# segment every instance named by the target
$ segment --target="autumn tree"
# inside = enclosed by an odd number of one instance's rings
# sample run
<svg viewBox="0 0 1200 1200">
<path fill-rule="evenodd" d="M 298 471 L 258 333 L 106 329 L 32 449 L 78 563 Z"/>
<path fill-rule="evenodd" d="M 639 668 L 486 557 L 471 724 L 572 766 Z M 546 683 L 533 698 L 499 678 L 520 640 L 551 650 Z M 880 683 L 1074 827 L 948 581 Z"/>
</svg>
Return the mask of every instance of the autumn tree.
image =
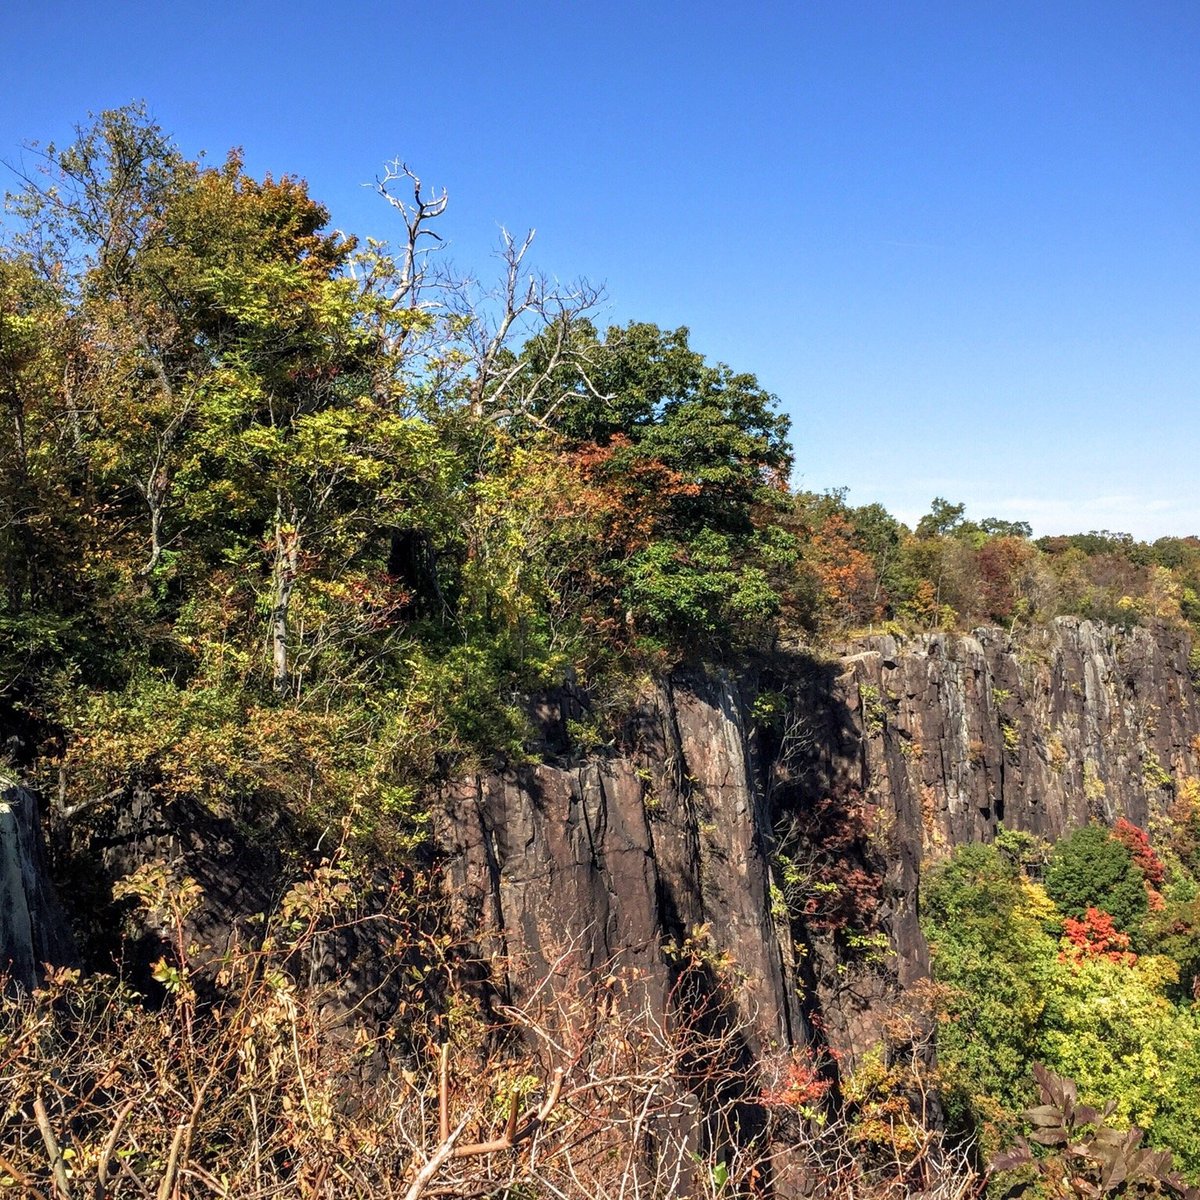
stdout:
<svg viewBox="0 0 1200 1200">
<path fill-rule="evenodd" d="M 1063 921 L 1064 939 L 1069 945 L 1073 954 L 1083 958 L 1099 957 L 1119 964 L 1132 965 L 1137 959 L 1137 955 L 1132 953 L 1129 935 L 1117 929 L 1113 919 L 1107 912 L 1090 906 L 1080 921 L 1068 916 Z"/>
<path fill-rule="evenodd" d="M 976 1124 L 1005 1123 L 1006 1116 L 1021 1108 L 1030 1095 L 1029 1068 L 1043 1035 L 1045 1002 L 1043 979 L 1057 959 L 1058 941 L 1051 931 L 1055 913 L 1045 893 L 1025 879 L 1018 865 L 991 845 L 969 845 L 958 848 L 952 857 L 932 873 L 922 893 L 922 922 L 933 951 L 935 978 L 953 989 L 939 1040 L 939 1056 L 953 1083 L 948 1099 L 952 1119 L 966 1129 Z"/>
<path fill-rule="evenodd" d="M 790 539 L 773 525 L 770 515 L 778 509 L 790 460 L 786 419 L 753 376 L 708 363 L 689 346 L 687 330 L 665 331 L 644 323 L 609 329 L 603 338 L 586 324 L 576 327 L 574 360 L 549 370 L 547 340 L 557 336 L 550 331 L 532 340 L 522 353 L 523 367 L 530 376 L 546 379 L 546 391 L 530 408 L 531 416 L 563 443 L 567 463 L 575 463 L 593 487 L 606 489 L 630 514 L 625 528 L 639 533 L 615 546 L 604 567 L 630 621 L 654 637 L 671 641 L 700 637 L 709 647 L 721 644 L 724 630 L 750 629 L 770 616 L 779 602 L 768 577 L 771 565 L 791 557 Z"/>
<path fill-rule="evenodd" d="M 1078 920 L 1084 919 L 1088 909 L 1095 908 L 1109 914 L 1122 932 L 1135 933 L 1148 904 L 1144 879 L 1127 846 L 1111 836 L 1110 830 L 1094 824 L 1079 829 L 1056 845 L 1045 880 L 1046 890 L 1064 914 Z"/>
</svg>

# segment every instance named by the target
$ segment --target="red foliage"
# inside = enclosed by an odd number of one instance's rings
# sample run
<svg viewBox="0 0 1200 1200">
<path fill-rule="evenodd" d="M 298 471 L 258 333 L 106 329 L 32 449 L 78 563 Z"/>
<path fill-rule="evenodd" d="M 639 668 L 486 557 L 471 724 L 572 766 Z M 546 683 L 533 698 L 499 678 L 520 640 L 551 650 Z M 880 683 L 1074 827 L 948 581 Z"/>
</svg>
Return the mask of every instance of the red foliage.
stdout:
<svg viewBox="0 0 1200 1200">
<path fill-rule="evenodd" d="M 759 1097 L 761 1103 L 768 1107 L 790 1107 L 799 1108 L 810 1107 L 823 1099 L 832 1087 L 832 1081 L 821 1076 L 819 1069 L 810 1051 L 794 1052 L 777 1074 L 776 1080 L 770 1084 L 765 1083 Z"/>
<path fill-rule="evenodd" d="M 1026 540 L 1015 537 L 998 537 L 987 542 L 978 552 L 978 565 L 980 581 L 980 596 L 984 609 L 992 619 L 1003 622 L 1008 620 L 1013 616 L 1019 596 L 1021 575 L 1036 551 Z"/>
<path fill-rule="evenodd" d="M 631 440 L 623 434 L 616 434 L 604 445 L 594 442 L 584 443 L 562 454 L 561 459 L 564 470 L 571 472 L 584 484 L 574 501 L 581 511 L 602 523 L 606 541 L 628 553 L 636 551 L 657 535 L 669 518 L 676 500 L 698 496 L 701 490 L 699 485 L 655 458 L 642 458 L 633 453 Z"/>
<path fill-rule="evenodd" d="M 802 913 L 813 930 L 836 933 L 851 929 L 868 932 L 876 926 L 884 892 L 884 876 L 875 866 L 870 844 L 870 829 L 861 801 L 853 794 L 829 796 L 819 801 L 808 811 L 800 829 L 804 841 L 815 855 L 812 871 L 815 888 L 804 904 Z"/>
<path fill-rule="evenodd" d="M 568 607 L 601 639 L 615 645 L 626 642 L 634 626 L 616 587 L 614 565 L 633 556 L 657 539 L 671 536 L 679 504 L 700 495 L 701 486 L 656 458 L 639 455 L 629 437 L 619 433 L 603 444 L 591 441 L 570 447 L 556 445 L 552 454 L 532 459 L 522 477 L 513 480 L 511 491 L 514 504 L 525 504 L 546 522 L 540 538 L 556 539 L 557 554 L 569 545 L 556 586 Z"/>
<path fill-rule="evenodd" d="M 1144 877 L 1148 890 L 1161 888 L 1165 877 L 1165 867 L 1150 844 L 1148 837 L 1144 830 L 1122 817 L 1116 823 L 1112 833 L 1113 838 L 1128 848 L 1135 863 Z"/>
<path fill-rule="evenodd" d="M 1064 921 L 1064 935 L 1071 945 L 1073 954 L 1078 957 L 1104 958 L 1109 961 L 1130 966 L 1137 961 L 1137 955 L 1130 950 L 1130 937 L 1116 928 L 1112 916 L 1104 911 L 1089 906 L 1082 921 L 1067 917 Z"/>
</svg>

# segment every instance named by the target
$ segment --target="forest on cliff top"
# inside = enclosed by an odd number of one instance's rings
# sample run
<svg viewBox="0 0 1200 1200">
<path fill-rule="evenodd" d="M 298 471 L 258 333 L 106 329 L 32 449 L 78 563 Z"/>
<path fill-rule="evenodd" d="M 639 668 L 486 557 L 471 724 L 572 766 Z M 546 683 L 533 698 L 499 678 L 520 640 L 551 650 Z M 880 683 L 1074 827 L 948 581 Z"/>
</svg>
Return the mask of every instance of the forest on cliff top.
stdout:
<svg viewBox="0 0 1200 1200">
<path fill-rule="evenodd" d="M 17 765 L 51 771 L 40 783 L 69 807 L 94 803 L 136 777 L 211 797 L 248 788 L 315 817 L 352 808 L 367 822 L 404 825 L 421 785 L 468 756 L 523 753 L 525 697 L 569 678 L 598 695 L 624 696 L 628 678 L 691 658 L 719 659 L 788 639 L 810 640 L 884 627 L 910 631 L 1038 622 L 1067 612 L 1114 622 L 1200 622 L 1200 539 L 1167 537 L 1149 545 L 1106 532 L 1031 540 L 1022 523 L 966 520 L 962 506 L 939 499 L 913 530 L 876 505 L 851 507 L 842 495 L 793 492 L 788 422 L 752 374 L 703 359 L 683 329 L 596 326 L 601 293 L 585 281 L 566 286 L 532 269 L 529 240 L 503 235 L 493 278 L 476 279 L 437 259 L 448 203 L 398 163 L 379 178 L 381 239 L 338 232 L 300 179 L 249 179 L 236 152 L 218 166 L 188 159 L 138 108 L 101 114 L 69 147 L 40 147 L 37 170 L 8 200 L 10 234 L 0 258 L 0 587 L 0 703 Z"/>
<path fill-rule="evenodd" d="M 938 497 L 913 529 L 876 505 L 792 489 L 788 477 L 805 440 L 745 366 L 708 363 L 683 330 L 638 323 L 602 328 L 600 289 L 535 271 L 530 239 L 506 234 L 478 279 L 439 254 L 452 206 L 399 161 L 379 175 L 379 238 L 340 231 L 299 177 L 252 179 L 235 151 L 217 165 L 189 158 L 137 107 L 100 114 L 67 147 L 41 146 L 11 195 L 0 267 L 0 711 L 6 766 L 48 799 L 52 825 L 94 821 L 135 793 L 161 805 L 183 796 L 213 811 L 284 814 L 299 831 L 343 830 L 344 846 L 414 881 L 421 869 L 428 788 L 480 762 L 525 763 L 536 751 L 529 699 L 567 682 L 593 703 L 570 730 L 579 754 L 611 744 L 643 680 L 688 661 L 733 661 L 783 645 L 829 646 L 868 631 L 907 635 L 996 623 L 1016 630 L 1063 615 L 1200 630 L 1200 537 L 1180 536 L 1146 544 L 1106 531 L 1035 539 L 1021 522 L 967 519 L 963 506 Z M 958 1142 L 998 1150 L 1034 1099 L 1033 1060 L 1080 1079 L 1088 1100 L 1114 1099 L 1117 1122 L 1138 1121 L 1190 1171 L 1200 1170 L 1200 1128 L 1191 1112 L 1200 1065 L 1191 983 L 1197 972 L 1199 795 L 1181 786 L 1168 851 L 1159 856 L 1134 827 L 1082 851 L 1016 842 L 955 857 L 930 890 L 929 934 L 940 963 L 936 1006 L 947 1026 L 939 1086 Z M 852 1085 L 862 1156 L 907 1153 L 895 1116 L 918 1085 L 882 1064 Z M 127 996 L 27 1011 L 31 1039 L 87 1040 L 71 1022 L 88 1010 L 114 1043 L 142 1044 L 149 1031 Z M 177 1003 L 180 1071 L 192 1081 L 204 1054 L 193 1024 L 198 1000 L 176 963 L 158 980 Z M 1060 1079 L 1047 1076 L 1039 1128 L 1052 1148 L 1104 1121 L 1077 1115 Z M 289 901 L 294 938 L 349 885 L 329 864 Z M 829 1087 L 801 1063 L 775 1100 L 811 1122 Z M 126 895 L 161 912 L 180 927 L 188 896 L 144 877 Z M 279 1120 L 329 1126 L 307 1090 L 297 1041 L 298 1108 Z M 1108 1051 L 1115 1009 L 1142 1050 L 1141 1067 Z M 288 1016 L 278 987 L 238 1035 Z M 244 962 L 229 968 L 251 997 L 267 977 Z M 1146 1189 L 1169 1188 L 1163 1162 L 1140 1162 Z"/>
</svg>

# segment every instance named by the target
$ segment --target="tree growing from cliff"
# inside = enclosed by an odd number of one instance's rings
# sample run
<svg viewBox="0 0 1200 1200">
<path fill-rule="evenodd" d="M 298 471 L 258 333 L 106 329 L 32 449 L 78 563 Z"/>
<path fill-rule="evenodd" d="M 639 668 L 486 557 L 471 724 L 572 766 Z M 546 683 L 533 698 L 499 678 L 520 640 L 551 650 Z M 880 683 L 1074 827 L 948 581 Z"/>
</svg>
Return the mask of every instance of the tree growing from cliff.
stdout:
<svg viewBox="0 0 1200 1200">
<path fill-rule="evenodd" d="M 84 828 L 139 787 L 163 804 L 188 798 L 264 820 L 280 808 L 318 826 L 353 808 L 367 830 L 397 824 L 403 846 L 421 834 L 420 787 L 471 756 L 523 755 L 530 734 L 524 697 L 569 678 L 583 683 L 768 641 L 794 552 L 777 521 L 790 461 L 786 419 L 752 375 L 704 360 L 686 334 L 637 323 L 600 333 L 587 319 L 596 289 L 559 286 L 531 269 L 528 239 L 502 238 L 503 277 L 494 293 L 425 263 L 447 203 L 401 165 L 388 169 L 379 186 L 403 222 L 400 247 L 341 234 L 299 178 L 253 178 L 236 152 L 216 166 L 187 158 L 140 107 L 106 112 L 79 128 L 68 146 L 39 148 L 41 166 L 10 201 L 21 227 L 0 256 L 0 550 L 0 708 L 20 722 L 60 814 Z"/>
</svg>

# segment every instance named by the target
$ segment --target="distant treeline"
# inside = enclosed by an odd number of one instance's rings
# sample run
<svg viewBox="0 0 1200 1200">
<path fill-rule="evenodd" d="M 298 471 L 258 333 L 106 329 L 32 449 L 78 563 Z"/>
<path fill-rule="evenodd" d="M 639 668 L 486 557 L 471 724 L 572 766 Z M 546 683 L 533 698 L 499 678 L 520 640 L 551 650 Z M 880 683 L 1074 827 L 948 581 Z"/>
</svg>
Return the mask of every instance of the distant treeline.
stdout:
<svg viewBox="0 0 1200 1200">
<path fill-rule="evenodd" d="M 803 493 L 794 497 L 803 569 L 808 575 L 808 611 L 816 617 L 815 629 L 845 630 L 891 620 L 907 628 L 962 628 L 985 623 L 1008 625 L 1072 614 L 1120 624 L 1161 621 L 1200 623 L 1200 537 L 1163 537 L 1152 543 L 1137 542 L 1128 534 L 1103 531 L 1031 539 L 1029 524 L 996 519 L 966 520 L 963 505 L 937 498 L 913 531 L 876 504 L 852 508 L 841 491 L 823 494 Z"/>
</svg>

